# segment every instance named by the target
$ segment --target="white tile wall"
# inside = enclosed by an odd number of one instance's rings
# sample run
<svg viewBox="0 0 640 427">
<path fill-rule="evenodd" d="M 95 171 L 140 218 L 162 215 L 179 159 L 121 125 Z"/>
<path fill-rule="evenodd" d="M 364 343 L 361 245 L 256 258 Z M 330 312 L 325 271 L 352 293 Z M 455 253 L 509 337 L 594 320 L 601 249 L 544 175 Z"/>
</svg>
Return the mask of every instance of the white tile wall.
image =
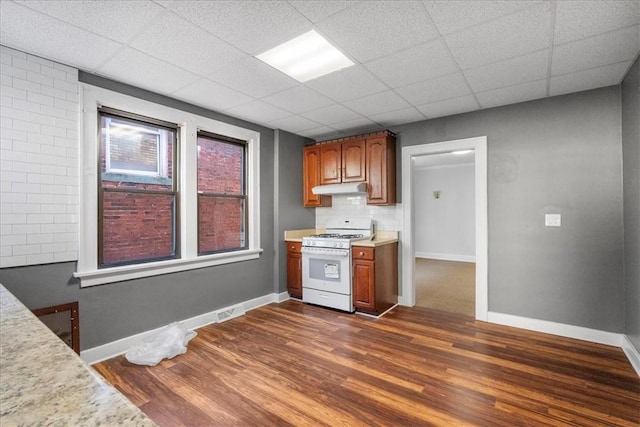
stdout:
<svg viewBox="0 0 640 427">
<path fill-rule="evenodd" d="M 78 132 L 79 118 L 78 74 L 76 69 L 5 47 L 0 45 L 1 102 L 0 155 L 0 268 L 77 260 L 78 246 L 78 207 L 79 181 Z"/>
<path fill-rule="evenodd" d="M 366 196 L 342 195 L 332 195 L 332 207 L 316 208 L 316 228 L 326 228 L 327 221 L 331 218 L 337 217 L 344 218 L 369 218 L 373 219 L 377 230 L 392 231 L 401 231 L 403 220 L 402 205 L 398 204 L 390 206 L 368 206 L 366 203 Z"/>
</svg>

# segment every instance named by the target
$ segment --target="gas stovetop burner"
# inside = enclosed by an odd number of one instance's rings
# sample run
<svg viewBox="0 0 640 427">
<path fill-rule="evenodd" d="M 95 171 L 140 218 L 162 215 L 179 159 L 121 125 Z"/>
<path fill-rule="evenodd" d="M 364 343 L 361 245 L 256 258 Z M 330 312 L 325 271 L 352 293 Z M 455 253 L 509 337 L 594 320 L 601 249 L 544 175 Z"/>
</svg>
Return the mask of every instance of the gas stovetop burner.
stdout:
<svg viewBox="0 0 640 427">
<path fill-rule="evenodd" d="M 340 235 L 340 238 L 347 239 L 357 239 L 364 238 L 364 235 L 362 234 L 343 234 L 345 235 Z"/>
</svg>

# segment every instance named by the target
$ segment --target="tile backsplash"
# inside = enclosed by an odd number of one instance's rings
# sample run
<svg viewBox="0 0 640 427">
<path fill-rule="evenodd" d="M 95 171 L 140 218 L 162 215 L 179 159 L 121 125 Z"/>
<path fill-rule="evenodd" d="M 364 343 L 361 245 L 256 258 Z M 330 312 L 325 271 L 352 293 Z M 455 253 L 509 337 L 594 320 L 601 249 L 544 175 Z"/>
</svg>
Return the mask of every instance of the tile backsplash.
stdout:
<svg viewBox="0 0 640 427">
<path fill-rule="evenodd" d="M 331 218 L 339 217 L 359 218 L 373 218 L 377 230 L 390 231 L 402 231 L 403 217 L 402 205 L 398 204 L 390 206 L 370 206 L 366 204 L 366 195 L 332 195 L 332 207 L 326 207 L 316 208 L 316 228 L 326 228 L 327 221 Z"/>
</svg>

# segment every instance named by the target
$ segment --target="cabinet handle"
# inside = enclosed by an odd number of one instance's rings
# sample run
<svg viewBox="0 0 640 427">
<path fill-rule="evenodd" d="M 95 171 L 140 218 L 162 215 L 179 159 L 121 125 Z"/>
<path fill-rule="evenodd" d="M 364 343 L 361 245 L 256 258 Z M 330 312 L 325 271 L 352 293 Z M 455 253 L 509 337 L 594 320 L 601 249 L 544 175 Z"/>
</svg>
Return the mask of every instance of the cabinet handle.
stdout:
<svg viewBox="0 0 640 427">
<path fill-rule="evenodd" d="M 364 252 L 360 252 L 359 255 L 359 256 L 363 257 L 361 256 L 364 256 Z"/>
</svg>

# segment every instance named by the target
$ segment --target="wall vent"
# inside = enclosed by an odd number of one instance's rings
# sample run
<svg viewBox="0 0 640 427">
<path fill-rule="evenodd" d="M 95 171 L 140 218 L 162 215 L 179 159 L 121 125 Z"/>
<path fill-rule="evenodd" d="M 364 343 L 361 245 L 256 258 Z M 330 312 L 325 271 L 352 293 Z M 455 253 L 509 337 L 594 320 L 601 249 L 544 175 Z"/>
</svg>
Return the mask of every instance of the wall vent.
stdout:
<svg viewBox="0 0 640 427">
<path fill-rule="evenodd" d="M 239 304 L 218 310 L 214 312 L 216 316 L 216 321 L 219 323 L 238 317 L 245 314 L 244 304 Z"/>
</svg>

